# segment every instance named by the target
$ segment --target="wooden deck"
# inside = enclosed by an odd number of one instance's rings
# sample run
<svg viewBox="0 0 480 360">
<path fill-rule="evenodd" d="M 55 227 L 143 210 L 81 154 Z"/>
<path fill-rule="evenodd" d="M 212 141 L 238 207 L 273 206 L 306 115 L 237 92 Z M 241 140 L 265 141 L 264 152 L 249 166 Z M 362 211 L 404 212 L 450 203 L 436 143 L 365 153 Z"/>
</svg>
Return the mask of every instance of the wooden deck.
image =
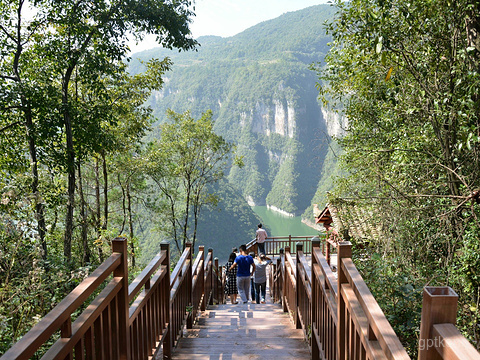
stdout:
<svg viewBox="0 0 480 360">
<path fill-rule="evenodd" d="M 268 298 L 267 304 L 227 304 L 210 306 L 200 317 L 198 322 L 193 328 L 188 330 L 188 334 L 180 340 L 177 347 L 173 352 L 172 359 L 246 360 L 262 359 L 310 359 L 311 355 L 301 329 L 296 329 L 288 314 L 282 311 L 281 305 L 273 304 Z"/>
</svg>

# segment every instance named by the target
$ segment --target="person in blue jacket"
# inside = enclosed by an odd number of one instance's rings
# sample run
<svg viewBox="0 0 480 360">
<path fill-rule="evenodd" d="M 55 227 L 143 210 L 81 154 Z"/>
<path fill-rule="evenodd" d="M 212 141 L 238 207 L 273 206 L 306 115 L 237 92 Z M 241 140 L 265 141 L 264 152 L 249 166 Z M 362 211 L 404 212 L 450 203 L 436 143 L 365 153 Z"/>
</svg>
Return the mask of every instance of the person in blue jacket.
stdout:
<svg viewBox="0 0 480 360">
<path fill-rule="evenodd" d="M 250 276 L 254 274 L 255 269 L 255 265 L 252 256 L 247 255 L 246 249 L 246 245 L 242 244 L 239 248 L 241 254 L 236 257 L 235 262 L 230 268 L 231 271 L 233 268 L 237 267 L 237 286 L 240 297 L 243 303 L 244 304 L 248 303 L 248 299 L 250 291 Z M 250 269 L 252 265 L 252 270 Z"/>
</svg>

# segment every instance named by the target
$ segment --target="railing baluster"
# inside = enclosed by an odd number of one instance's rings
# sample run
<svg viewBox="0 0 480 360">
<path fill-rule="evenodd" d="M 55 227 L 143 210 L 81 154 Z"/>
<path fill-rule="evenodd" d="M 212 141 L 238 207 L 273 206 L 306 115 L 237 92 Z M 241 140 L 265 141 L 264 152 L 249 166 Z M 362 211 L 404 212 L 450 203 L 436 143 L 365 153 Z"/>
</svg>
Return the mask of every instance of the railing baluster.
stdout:
<svg viewBox="0 0 480 360">
<path fill-rule="evenodd" d="M 344 300 L 341 294 L 341 288 L 342 284 L 348 283 L 347 277 L 342 268 L 341 264 L 343 258 L 351 258 L 351 244 L 348 242 L 340 242 L 337 247 L 337 269 L 338 280 L 337 313 L 338 311 L 337 317 L 338 321 L 337 326 L 337 353 L 339 359 L 346 359 L 346 343 L 347 327 L 346 305 Z"/>
<path fill-rule="evenodd" d="M 315 274 L 315 270 L 318 265 L 318 262 L 316 256 L 315 251 L 320 249 L 320 241 L 318 238 L 312 241 L 311 262 L 311 287 L 312 291 L 311 308 L 312 317 L 311 322 L 311 338 L 310 342 L 311 346 L 311 351 L 312 359 L 316 359 L 320 357 L 320 353 L 319 349 L 317 336 L 318 334 L 318 316 L 319 308 L 323 304 L 321 304 L 319 296 L 317 293 L 317 287 L 319 286 L 317 278 Z"/>
<path fill-rule="evenodd" d="M 122 286 L 117 298 L 118 302 L 118 318 L 119 324 L 118 328 L 119 338 L 119 360 L 127 360 L 130 352 L 129 321 L 128 285 L 128 274 L 127 251 L 127 243 L 126 239 L 121 238 L 117 238 L 112 241 L 112 246 L 113 252 L 117 252 L 122 254 L 121 264 L 114 271 L 113 276 L 122 278 Z"/>
<path fill-rule="evenodd" d="M 69 317 L 62 325 L 60 330 L 60 334 L 61 338 L 70 338 L 72 335 L 72 328 L 71 317 Z M 73 353 L 71 350 L 68 355 L 65 359 L 66 360 L 73 360 Z"/>
<path fill-rule="evenodd" d="M 162 325 L 165 326 L 165 333 L 162 346 L 163 348 L 163 359 L 170 359 L 173 340 L 173 337 L 171 329 L 171 319 L 172 315 L 171 312 L 170 289 L 170 258 L 169 243 L 165 241 L 161 243 L 161 251 L 166 253 L 166 256 L 161 265 L 166 268 L 166 272 L 162 282 L 163 286 L 161 286 L 161 292 L 163 296 L 161 298 L 161 307 L 162 317 L 164 320 Z"/>
</svg>

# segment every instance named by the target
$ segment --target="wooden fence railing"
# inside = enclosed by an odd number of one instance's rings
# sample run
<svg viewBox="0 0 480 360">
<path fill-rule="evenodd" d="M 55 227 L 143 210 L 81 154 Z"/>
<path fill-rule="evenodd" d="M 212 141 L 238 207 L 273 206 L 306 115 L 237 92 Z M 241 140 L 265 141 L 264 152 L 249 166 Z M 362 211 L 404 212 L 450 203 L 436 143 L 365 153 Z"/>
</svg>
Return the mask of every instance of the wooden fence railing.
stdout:
<svg viewBox="0 0 480 360">
<path fill-rule="evenodd" d="M 59 332 L 60 336 L 41 358 L 46 360 L 57 359 L 146 359 L 158 356 L 162 350 L 164 359 L 170 358 L 172 350 L 182 333 L 184 326 L 191 327 L 196 317 L 196 311 L 202 308 L 215 297 L 223 302 L 223 295 L 218 292 L 222 287 L 218 267 L 218 260 L 213 261 L 213 254 L 210 249 L 206 257 L 202 246 L 193 265 L 192 263 L 192 249 L 189 243 L 170 276 L 170 256 L 168 243 L 162 243 L 160 252 L 132 283 L 128 286 L 127 243 L 125 239 L 117 238 L 112 241 L 112 255 L 68 295 L 49 313 L 21 339 L 0 358 L 2 360 L 26 360 L 35 355 L 39 348 L 48 344 L 55 333 Z M 100 292 L 90 304 L 84 304 L 96 291 Z M 77 318 L 72 323 L 72 314 L 81 310 L 85 308 Z M 101 290 L 105 281 L 109 281 Z"/>
<path fill-rule="evenodd" d="M 142 359 L 158 358 L 162 350 L 164 360 L 170 358 L 174 347 L 181 336 L 184 327 L 191 328 L 199 312 L 215 301 L 224 303 L 223 289 L 224 275 L 211 249 L 206 253 L 202 246 L 192 264 L 192 246 L 188 243 L 171 275 L 169 247 L 168 243 L 162 243 L 160 252 L 128 287 L 127 248 L 125 239 L 115 239 L 112 244 L 113 254 L 78 286 L 18 342 L 2 356 L 1 360 L 30 359 L 39 348 L 51 342 L 52 335 L 59 332 L 59 337 L 41 359 Z M 312 359 L 334 360 L 377 359 L 410 359 L 351 259 L 351 245 L 348 241 L 330 245 L 337 250 L 337 270 L 335 274 L 324 255 L 329 250 L 316 239 L 296 243 L 294 258 L 288 244 L 284 250 L 278 249 L 279 256 L 270 273 L 270 289 L 273 299 L 282 303 L 284 311 L 291 315 L 298 329 L 302 329 L 311 347 Z M 425 287 L 419 345 L 419 360 L 480 360 L 480 355 L 455 327 L 458 296 L 449 287 Z M 100 292 L 90 304 L 84 304 L 95 292 Z M 71 315 L 85 308 L 73 322 Z M 307 259 L 305 247 L 311 252 L 311 261 Z"/>
<path fill-rule="evenodd" d="M 304 245 L 304 249 L 306 253 L 311 253 L 311 239 L 316 235 L 306 236 L 295 236 L 289 235 L 287 236 L 271 237 L 267 237 L 264 244 L 265 248 L 265 253 L 271 256 L 275 256 L 280 255 L 280 251 L 281 251 L 287 247 L 292 248 L 294 247 L 296 243 L 301 243 Z M 246 244 L 247 249 L 247 253 L 252 252 L 258 253 L 258 249 L 256 239 L 254 239 Z"/>
<path fill-rule="evenodd" d="M 324 255 L 326 247 L 321 245 L 319 239 L 312 240 L 311 263 L 306 258 L 302 243 L 297 243 L 295 261 L 288 246 L 274 266 L 270 278 L 274 300 L 281 301 L 285 311 L 289 312 L 297 327 L 303 329 L 305 337 L 310 343 L 312 359 L 336 360 L 353 359 L 410 359 L 391 326 L 352 261 L 351 256 L 351 245 L 348 241 L 332 245 L 337 249 L 337 274 L 333 272 Z M 425 287 L 419 347 L 419 360 L 445 359 L 450 360 L 480 360 L 480 355 L 472 345 L 463 337 L 455 326 L 457 305 L 457 295 L 449 288 L 441 288 Z"/>
</svg>

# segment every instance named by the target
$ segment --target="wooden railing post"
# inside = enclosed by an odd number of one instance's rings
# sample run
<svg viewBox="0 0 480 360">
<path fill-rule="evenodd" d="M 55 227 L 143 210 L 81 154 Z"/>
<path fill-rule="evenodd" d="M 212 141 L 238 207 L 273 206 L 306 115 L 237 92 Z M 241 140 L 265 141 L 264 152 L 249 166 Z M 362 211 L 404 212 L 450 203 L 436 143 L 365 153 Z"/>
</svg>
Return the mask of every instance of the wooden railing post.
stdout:
<svg viewBox="0 0 480 360">
<path fill-rule="evenodd" d="M 207 267 L 210 267 L 209 274 L 209 278 L 207 279 L 209 282 L 208 290 L 209 292 L 209 297 L 208 299 L 209 301 L 207 305 L 213 305 L 213 299 L 214 281 L 213 283 L 214 277 L 213 257 L 213 249 L 209 247 L 208 252 L 208 257 L 210 262 Z"/>
<path fill-rule="evenodd" d="M 318 280 L 315 274 L 315 268 L 318 263 L 315 253 L 316 250 L 320 250 L 320 239 L 317 237 L 312 238 L 311 264 L 311 294 L 312 298 L 311 305 L 311 310 L 312 318 L 310 326 L 311 332 L 311 359 L 317 359 L 320 357 L 320 353 L 317 340 L 315 333 L 317 326 L 316 322 L 318 318 L 318 309 L 319 303 L 317 292 Z"/>
<path fill-rule="evenodd" d="M 219 304 L 221 303 L 220 298 L 220 294 L 221 296 L 219 289 L 220 291 L 219 281 L 219 277 L 218 277 L 220 273 L 219 270 L 219 259 L 216 257 L 214 260 L 214 272 L 213 276 L 214 282 L 214 296 L 217 301 L 218 305 Z"/>
<path fill-rule="evenodd" d="M 163 240 L 160 246 L 161 250 L 166 252 L 166 256 L 164 260 L 161 265 L 166 267 L 165 278 L 163 282 L 164 286 L 161 292 L 162 296 L 161 303 L 161 311 L 165 314 L 166 332 L 165 336 L 163 340 L 163 359 L 165 360 L 171 358 L 171 354 L 173 342 L 173 335 L 171 329 L 171 314 L 170 291 L 170 260 L 169 243 Z"/>
<path fill-rule="evenodd" d="M 281 259 L 277 258 L 274 276 L 273 279 L 274 280 L 272 285 L 274 286 L 274 303 L 281 301 L 281 286 L 282 286 L 277 279 L 281 270 Z M 283 249 L 280 250 L 283 252 Z"/>
<path fill-rule="evenodd" d="M 331 265 L 330 261 L 331 255 L 330 257 L 331 249 L 331 245 L 327 240 L 326 242 L 326 246 L 325 257 L 328 264 L 329 265 Z"/>
<path fill-rule="evenodd" d="M 441 324 L 445 323 L 456 324 L 458 296 L 450 287 L 427 287 L 424 288 L 420 331 L 420 336 L 418 350 L 418 360 L 432 360 L 443 359 L 436 350 L 436 347 L 441 346 L 440 339 L 433 338 L 432 333 L 432 326 L 436 324 Z"/>
<path fill-rule="evenodd" d="M 200 305 L 200 309 L 201 311 L 205 311 L 206 307 L 206 296 L 205 292 L 207 288 L 207 286 L 205 276 L 205 272 L 206 266 L 205 262 L 206 258 L 205 253 L 205 248 L 202 244 L 202 246 L 199 246 L 199 250 L 197 256 L 201 253 L 201 258 L 200 262 L 202 263 L 202 267 L 201 272 L 202 277 L 203 278 L 199 279 L 200 274 L 198 273 L 199 269 L 197 269 L 197 274 L 193 274 L 197 276 L 197 291 L 202 291 L 204 296 L 203 295 L 202 301 Z M 199 285 L 202 288 L 198 288 Z M 193 299 L 192 302 L 193 304 Z"/>
<path fill-rule="evenodd" d="M 117 296 L 118 326 L 118 352 L 120 360 L 125 360 L 130 359 L 130 346 L 129 323 L 128 281 L 128 271 L 127 242 L 125 238 L 115 238 L 112 242 L 112 252 L 122 253 L 122 259 L 120 265 L 113 271 L 113 277 L 122 277 L 122 286 Z"/>
<path fill-rule="evenodd" d="M 187 242 L 186 244 L 186 248 L 189 249 L 187 260 L 188 264 L 187 274 L 185 280 L 187 285 L 186 294 L 188 294 L 188 306 L 192 306 L 193 304 L 192 278 L 193 279 L 192 273 L 192 269 L 193 265 L 192 260 L 193 247 L 191 242 Z M 187 316 L 186 327 L 188 329 L 192 329 L 193 327 L 193 318 L 192 316 L 193 312 L 190 312 L 188 318 Z"/>
<path fill-rule="evenodd" d="M 337 248 L 337 281 L 338 285 L 337 289 L 338 293 L 337 298 L 337 317 L 338 321 L 337 326 L 337 359 L 340 360 L 346 359 L 346 347 L 347 345 L 345 341 L 346 335 L 346 305 L 344 300 L 341 294 L 342 284 L 348 283 L 348 280 L 342 266 L 342 259 L 347 258 L 351 258 L 352 251 L 352 247 L 351 242 L 345 241 L 343 242 L 339 242 Z"/>
<path fill-rule="evenodd" d="M 290 252 L 290 247 L 286 245 L 285 250 L 280 248 L 281 263 L 282 269 L 280 270 L 284 273 L 282 273 L 282 283 L 283 281 L 282 288 L 282 293 L 281 298 L 283 311 L 287 313 L 288 309 L 286 301 L 286 289 L 287 285 L 286 280 L 286 258 L 285 254 Z"/>
<path fill-rule="evenodd" d="M 296 246 L 296 282 L 295 293 L 296 291 L 295 298 L 295 303 L 294 307 L 295 311 L 295 324 L 297 329 L 301 329 L 301 324 L 299 310 L 299 304 L 301 303 L 302 299 L 300 298 L 301 294 L 299 290 L 300 285 L 304 281 L 299 277 L 301 276 L 301 272 L 299 268 L 300 261 L 299 252 L 303 252 L 303 244 L 297 241 Z"/>
</svg>

